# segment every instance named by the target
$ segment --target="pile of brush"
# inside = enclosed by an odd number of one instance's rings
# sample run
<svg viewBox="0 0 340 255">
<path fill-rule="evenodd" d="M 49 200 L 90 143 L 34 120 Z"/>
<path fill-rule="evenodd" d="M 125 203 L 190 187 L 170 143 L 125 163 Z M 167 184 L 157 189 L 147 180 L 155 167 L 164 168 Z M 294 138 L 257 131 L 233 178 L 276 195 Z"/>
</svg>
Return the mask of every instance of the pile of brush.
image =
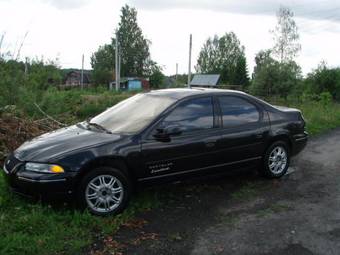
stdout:
<svg viewBox="0 0 340 255">
<path fill-rule="evenodd" d="M 58 123 L 48 118 L 33 120 L 26 117 L 21 113 L 16 110 L 15 106 L 7 106 L 0 109 L 0 167 L 1 167 L 5 158 L 9 152 L 14 150 L 18 147 L 24 142 L 35 137 L 47 132 L 54 130 L 61 127 Z"/>
</svg>

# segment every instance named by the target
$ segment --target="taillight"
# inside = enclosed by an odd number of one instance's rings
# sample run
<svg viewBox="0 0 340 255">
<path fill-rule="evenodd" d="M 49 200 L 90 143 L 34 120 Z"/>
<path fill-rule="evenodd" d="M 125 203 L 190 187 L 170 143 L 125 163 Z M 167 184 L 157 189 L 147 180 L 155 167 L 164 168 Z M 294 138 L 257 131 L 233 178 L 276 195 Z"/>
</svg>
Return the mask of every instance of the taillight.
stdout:
<svg viewBox="0 0 340 255">
<path fill-rule="evenodd" d="M 304 128 L 306 123 L 305 119 L 301 111 L 299 113 L 299 118 L 301 122 L 301 127 Z"/>
</svg>

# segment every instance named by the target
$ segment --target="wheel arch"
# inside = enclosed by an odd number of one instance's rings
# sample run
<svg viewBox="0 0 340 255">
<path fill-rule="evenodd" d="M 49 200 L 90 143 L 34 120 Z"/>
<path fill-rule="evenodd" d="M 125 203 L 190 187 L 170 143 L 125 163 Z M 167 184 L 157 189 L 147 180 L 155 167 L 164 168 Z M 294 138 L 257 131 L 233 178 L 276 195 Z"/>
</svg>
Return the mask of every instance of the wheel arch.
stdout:
<svg viewBox="0 0 340 255">
<path fill-rule="evenodd" d="M 127 164 L 123 158 L 121 157 L 103 156 L 105 157 L 94 158 L 96 159 L 91 160 L 84 165 L 83 165 L 79 171 L 77 181 L 77 185 L 83 178 L 83 177 L 93 169 L 101 167 L 110 167 L 115 168 L 119 170 L 132 182 L 134 182 L 134 175 L 132 171 L 129 168 Z"/>
<path fill-rule="evenodd" d="M 271 137 L 271 138 L 268 142 L 266 147 L 266 151 L 273 143 L 280 141 L 284 141 L 283 142 L 287 143 L 289 151 L 289 153 L 291 153 L 293 149 L 293 143 L 291 138 L 289 134 L 285 132 L 281 132 L 277 134 Z"/>
</svg>

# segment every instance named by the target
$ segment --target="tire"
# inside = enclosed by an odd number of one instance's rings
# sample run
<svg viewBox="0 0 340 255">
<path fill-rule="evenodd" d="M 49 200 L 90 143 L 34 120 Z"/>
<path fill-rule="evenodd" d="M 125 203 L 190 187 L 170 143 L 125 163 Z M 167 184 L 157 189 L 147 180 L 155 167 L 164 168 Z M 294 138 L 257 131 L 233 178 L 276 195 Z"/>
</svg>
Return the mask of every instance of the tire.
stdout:
<svg viewBox="0 0 340 255">
<path fill-rule="evenodd" d="M 129 179 L 118 169 L 107 167 L 100 167 L 91 171 L 86 175 L 82 179 L 78 190 L 77 199 L 78 204 L 81 209 L 88 209 L 91 214 L 102 216 L 116 215 L 124 210 L 127 206 L 130 198 L 131 190 L 131 185 Z"/>
<path fill-rule="evenodd" d="M 290 153 L 289 148 L 286 142 L 282 141 L 278 141 L 276 142 L 275 142 L 267 149 L 263 158 L 263 165 L 261 170 L 261 174 L 269 178 L 279 178 L 286 174 L 287 171 L 289 167 L 290 161 Z"/>
</svg>

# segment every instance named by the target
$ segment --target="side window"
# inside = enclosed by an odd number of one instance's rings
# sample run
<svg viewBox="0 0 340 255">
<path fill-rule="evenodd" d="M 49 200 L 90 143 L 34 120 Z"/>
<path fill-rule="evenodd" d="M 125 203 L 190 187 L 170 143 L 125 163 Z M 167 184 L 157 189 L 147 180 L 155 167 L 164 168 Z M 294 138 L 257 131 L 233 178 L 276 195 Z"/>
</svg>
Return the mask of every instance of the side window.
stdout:
<svg viewBox="0 0 340 255">
<path fill-rule="evenodd" d="M 256 106 L 243 99 L 238 97 L 228 96 L 220 96 L 219 99 L 221 110 L 222 111 L 223 125 L 225 127 L 233 127 L 242 125 L 259 121 L 260 116 L 259 112 Z"/>
<path fill-rule="evenodd" d="M 208 129 L 213 127 L 213 105 L 211 97 L 205 97 L 203 98 L 199 98 L 193 99 L 180 103 L 163 121 L 161 125 L 164 127 L 171 125 L 179 125 L 183 132 L 187 132 L 197 130 Z"/>
</svg>

